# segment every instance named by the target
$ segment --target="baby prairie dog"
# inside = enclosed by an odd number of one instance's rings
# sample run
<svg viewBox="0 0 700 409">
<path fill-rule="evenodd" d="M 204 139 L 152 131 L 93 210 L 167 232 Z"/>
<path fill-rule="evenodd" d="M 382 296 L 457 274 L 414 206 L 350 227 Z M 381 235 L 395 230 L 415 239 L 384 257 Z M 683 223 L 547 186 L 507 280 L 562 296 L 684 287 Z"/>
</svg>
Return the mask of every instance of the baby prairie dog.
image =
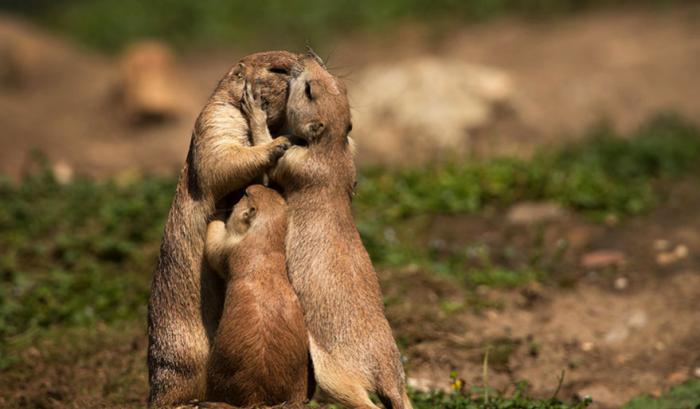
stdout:
<svg viewBox="0 0 700 409">
<path fill-rule="evenodd" d="M 287 277 L 284 243 L 287 226 L 286 204 L 278 192 L 260 185 L 253 185 L 246 189 L 245 195 L 235 206 L 226 224 L 218 220 L 210 223 L 207 230 L 205 253 L 208 263 L 227 280 L 224 308 L 212 348 L 208 371 L 207 400 L 223 402 L 242 407 L 302 403 L 307 397 L 308 339 L 301 307 Z"/>
<path fill-rule="evenodd" d="M 149 405 L 156 407 L 176 406 L 195 400 L 205 400 L 210 346 L 213 342 L 223 307 L 225 292 L 221 278 L 205 263 L 203 257 L 207 224 L 215 212 L 216 204 L 233 192 L 239 191 L 260 178 L 273 166 L 289 145 L 289 141 L 283 137 L 272 139 L 269 130 L 276 134 L 286 121 L 286 99 L 290 69 L 300 56 L 282 51 L 253 54 L 242 59 L 220 82 L 196 121 L 186 162 L 181 174 L 165 227 L 158 261 L 152 282 L 148 316 L 148 333 Z M 262 108 L 246 116 L 246 109 L 253 104 Z"/>
<path fill-rule="evenodd" d="M 349 408 L 378 408 L 369 398 L 368 392 L 376 392 L 385 406 L 394 409 L 412 409 L 405 390 L 405 378 L 398 349 L 384 311 L 379 283 L 368 254 L 361 241 L 351 210 L 351 195 L 356 178 L 352 144 L 348 137 L 351 127 L 350 111 L 344 85 L 324 69 L 318 57 L 312 55 L 302 59 L 292 70 L 287 107 L 287 126 L 299 143 L 288 150 L 271 173 L 271 178 L 283 188 L 288 204 L 289 221 L 286 242 L 286 254 L 289 277 L 302 306 L 309 335 L 310 351 L 317 383 L 330 396 Z"/>
</svg>

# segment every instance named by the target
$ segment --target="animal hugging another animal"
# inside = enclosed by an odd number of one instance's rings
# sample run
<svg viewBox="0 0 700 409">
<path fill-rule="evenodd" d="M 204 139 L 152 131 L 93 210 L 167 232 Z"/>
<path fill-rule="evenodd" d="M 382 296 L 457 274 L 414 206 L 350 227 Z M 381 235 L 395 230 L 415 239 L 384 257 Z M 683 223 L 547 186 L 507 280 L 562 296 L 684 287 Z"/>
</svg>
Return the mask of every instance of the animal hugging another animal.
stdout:
<svg viewBox="0 0 700 409">
<path fill-rule="evenodd" d="M 329 397 L 351 408 L 379 408 L 368 398 L 374 392 L 388 409 L 410 408 L 399 353 L 384 313 L 377 277 L 353 220 L 350 201 L 355 178 L 349 104 L 343 83 L 327 71 L 315 53 L 299 55 L 281 51 L 249 55 L 224 76 L 197 120 L 185 166 L 180 177 L 165 229 L 149 302 L 149 337 L 148 360 L 150 389 L 149 404 L 153 407 L 252 407 L 281 405 L 301 407 L 314 392 L 316 383 Z M 225 224 L 218 212 L 233 207 Z M 257 184 L 268 178 L 276 190 Z"/>
</svg>

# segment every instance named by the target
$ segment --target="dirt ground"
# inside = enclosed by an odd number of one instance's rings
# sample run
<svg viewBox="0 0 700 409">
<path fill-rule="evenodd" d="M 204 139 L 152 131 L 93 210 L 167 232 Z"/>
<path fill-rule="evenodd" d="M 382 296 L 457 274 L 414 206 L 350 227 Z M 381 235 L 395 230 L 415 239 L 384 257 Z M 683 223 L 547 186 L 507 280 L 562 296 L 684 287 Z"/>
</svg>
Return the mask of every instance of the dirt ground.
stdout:
<svg viewBox="0 0 700 409">
<path fill-rule="evenodd" d="M 515 83 L 512 98 L 487 128 L 475 134 L 470 151 L 478 155 L 528 152 L 539 146 L 561 143 L 579 136 L 595 122 L 608 117 L 621 130 L 631 129 L 659 110 L 671 110 L 693 120 L 700 117 L 700 82 L 695 79 L 700 69 L 700 10 L 697 6 L 653 11 L 624 10 L 588 14 L 546 22 L 502 20 L 468 28 L 456 28 L 438 33 L 415 26 L 406 27 L 397 34 L 356 36 L 330 46 L 329 67 L 346 79 L 352 97 L 354 79 L 368 67 L 428 56 L 480 64 L 504 71 Z M 181 112 L 175 120 L 135 127 L 115 101 L 119 77 L 118 57 L 91 53 L 16 19 L 0 15 L 0 53 L 4 44 L 20 43 L 20 81 L 12 80 L 0 87 L 0 122 L 4 127 L 0 140 L 0 171 L 16 177 L 26 165 L 28 152 L 39 147 L 51 160 L 78 173 L 102 176 L 130 169 L 169 174 L 182 165 L 195 117 L 220 77 L 241 57 L 254 49 L 192 51 L 177 58 L 177 75 L 171 87 L 181 91 Z M 363 138 L 372 138 L 371 131 L 356 130 L 360 161 L 390 159 L 373 157 L 373 151 L 363 148 Z M 363 106 L 354 106 L 354 115 L 362 115 Z"/>
<path fill-rule="evenodd" d="M 489 384 L 500 389 L 519 379 L 528 379 L 535 393 L 546 397 L 556 389 L 561 370 L 566 370 L 560 398 L 593 395 L 601 408 L 614 408 L 640 393 L 657 394 L 700 373 L 700 197 L 695 180 L 668 186 L 667 199 L 651 214 L 609 225 L 596 224 L 576 215 L 566 214 L 536 228 L 507 223 L 504 211 L 492 211 L 482 216 L 436 217 L 427 228 L 427 240 L 441 240 L 455 245 L 481 242 L 494 248 L 510 246 L 525 255 L 535 247 L 552 248 L 562 239 L 570 246 L 545 283 L 514 290 L 477 289 L 477 294 L 468 293 L 447 280 L 413 268 L 379 272 L 388 302 L 387 313 L 407 356 L 408 381 L 416 388 L 448 388 L 453 369 L 470 384 L 480 384 L 484 352 L 489 349 Z M 608 116 L 621 129 L 630 129 L 660 109 L 670 109 L 700 123 L 700 80 L 700 25 L 690 23 L 695 8 L 656 12 L 607 12 L 548 23 L 502 21 L 435 36 L 414 26 L 400 36 L 378 41 L 359 38 L 339 45 L 330 64 L 348 72 L 348 82 L 352 88 L 352 72 L 367 65 L 427 54 L 456 58 L 499 67 L 513 76 L 519 85 L 513 101 L 520 107 L 517 118 L 506 115 L 475 151 L 485 155 L 513 150 L 524 151 L 577 136 L 593 122 Z M 39 62 L 23 83 L 0 88 L 0 173 L 16 177 L 28 167 L 28 153 L 36 147 L 47 154 L 52 163 L 64 165 L 76 173 L 101 177 L 135 169 L 148 173 L 172 173 L 179 169 L 186 154 L 192 122 L 215 83 L 233 61 L 250 50 L 180 55 L 179 70 L 189 91 L 183 114 L 176 120 L 143 126 L 131 125 L 113 98 L 118 72 L 114 58 L 87 52 L 9 17 L 0 18 L 0 38 L 19 34 L 31 40 L 29 58 Z M 115 398 L 123 406 L 142 406 L 146 389 L 144 328 L 135 326 L 124 329 L 98 328 L 83 337 L 90 347 L 58 345 L 27 349 L 29 367 L 3 379 L 0 389 L 13 390 L 8 400 L 22 402 L 23 407 L 84 407 Z M 583 268 L 581 258 L 598 250 L 616 251 L 616 267 Z M 65 357 L 66 366 L 46 366 L 58 353 Z M 475 305 L 463 302 L 473 298 Z"/>
<path fill-rule="evenodd" d="M 387 297 L 401 301 L 388 306 L 388 313 L 399 336 L 407 345 L 409 380 L 415 387 L 444 389 L 449 384 L 447 374 L 454 370 L 471 385 L 480 385 L 485 350 L 491 348 L 489 384 L 504 389 L 517 380 L 528 380 L 536 393 L 546 397 L 555 392 L 562 369 L 566 372 L 560 395 L 569 399 L 591 395 L 597 402 L 594 407 L 618 407 L 640 393 L 659 394 L 670 386 L 700 375 L 700 306 L 697 301 L 700 294 L 700 224 L 697 214 L 700 197 L 696 182 L 680 184 L 668 190 L 666 202 L 650 215 L 617 225 L 594 224 L 576 215 L 568 215 L 541 225 L 537 228 L 508 224 L 502 211 L 486 216 L 437 218 L 429 229 L 429 240 L 440 239 L 452 244 L 483 243 L 493 249 L 513 247 L 514 253 L 531 254 L 538 248 L 553 249 L 560 240 L 569 242 L 568 249 L 552 269 L 545 285 L 533 284 L 515 291 L 501 291 L 479 287 L 470 312 L 453 306 L 464 302 L 465 294 L 448 281 L 441 282 L 418 271 L 407 270 L 387 272 L 383 282 Z M 620 252 L 625 260 L 616 266 L 590 268 L 582 265 L 583 257 L 603 250 Z M 687 256 L 668 261 L 661 255 L 679 246 L 687 248 Z"/>
<path fill-rule="evenodd" d="M 500 391 L 512 391 L 514 382 L 527 379 L 535 396 L 551 397 L 564 370 L 559 397 L 570 400 L 590 395 L 596 400 L 592 408 L 616 408 L 639 394 L 659 395 L 670 387 L 700 375 L 700 304 L 700 228 L 697 211 L 700 207 L 700 192 L 695 181 L 686 181 L 667 188 L 667 199 L 651 214 L 624 222 L 602 225 L 573 214 L 564 214 L 534 227 L 506 221 L 509 209 L 495 210 L 479 216 L 438 216 L 431 220 L 420 234 L 427 243 L 441 240 L 455 246 L 479 243 L 493 249 L 509 249 L 515 255 L 530 255 L 541 249 L 553 249 L 562 239 L 571 244 L 561 258 L 550 267 L 542 283 L 533 283 L 510 290 L 480 287 L 471 292 L 447 277 L 412 267 L 379 271 L 389 319 L 404 354 L 409 384 L 418 389 L 449 389 L 451 382 L 448 375 L 454 370 L 468 387 L 482 385 L 483 355 L 489 350 L 488 384 Z M 143 407 L 147 390 L 145 359 L 145 320 L 116 326 L 59 332 L 21 353 L 22 366 L 0 375 L 0 389 L 8 392 L 0 398 L 0 406 L 62 408 L 103 407 Z M 585 256 L 602 250 L 619 252 L 623 257 L 615 265 L 583 267 Z M 668 258 L 661 255 L 678 254 L 678 247 L 686 249 L 680 256 Z"/>
</svg>

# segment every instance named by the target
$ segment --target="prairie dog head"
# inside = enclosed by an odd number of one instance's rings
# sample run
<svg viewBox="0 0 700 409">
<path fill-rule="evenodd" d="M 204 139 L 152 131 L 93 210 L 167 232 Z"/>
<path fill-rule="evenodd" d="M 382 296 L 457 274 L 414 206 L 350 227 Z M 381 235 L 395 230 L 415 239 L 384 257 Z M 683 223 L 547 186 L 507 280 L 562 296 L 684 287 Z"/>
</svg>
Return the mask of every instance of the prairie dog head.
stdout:
<svg viewBox="0 0 700 409">
<path fill-rule="evenodd" d="M 229 72 L 227 77 L 234 82 L 230 93 L 235 105 L 239 106 L 243 93 L 243 85 L 246 80 L 255 82 L 255 86 L 260 90 L 263 103 L 263 109 L 266 110 L 268 126 L 273 134 L 280 132 L 284 126 L 286 118 L 286 108 L 289 82 L 292 68 L 302 56 L 285 51 L 269 51 L 249 55 L 240 60 Z"/>
<path fill-rule="evenodd" d="M 287 126 L 293 136 L 300 138 L 310 146 L 320 143 L 347 143 L 347 136 L 352 128 L 350 110 L 345 85 L 325 69 L 316 55 L 308 55 L 301 58 L 292 68 L 289 86 L 289 97 L 287 103 Z"/>
<path fill-rule="evenodd" d="M 299 59 L 292 69 L 287 106 L 287 128 L 295 145 L 291 147 L 279 161 L 271 176 L 273 180 L 288 190 L 296 190 L 310 186 L 336 188 L 351 192 L 355 183 L 354 146 L 348 135 L 352 128 L 350 109 L 344 84 L 325 69 L 317 56 L 311 54 Z"/>
<path fill-rule="evenodd" d="M 261 185 L 252 185 L 247 188 L 244 195 L 238 203 L 234 206 L 231 214 L 226 224 L 226 228 L 231 235 L 242 236 L 251 233 L 260 233 L 266 236 L 271 240 L 278 238 L 284 240 L 287 219 L 286 208 L 286 203 L 280 194 L 274 190 Z"/>
</svg>

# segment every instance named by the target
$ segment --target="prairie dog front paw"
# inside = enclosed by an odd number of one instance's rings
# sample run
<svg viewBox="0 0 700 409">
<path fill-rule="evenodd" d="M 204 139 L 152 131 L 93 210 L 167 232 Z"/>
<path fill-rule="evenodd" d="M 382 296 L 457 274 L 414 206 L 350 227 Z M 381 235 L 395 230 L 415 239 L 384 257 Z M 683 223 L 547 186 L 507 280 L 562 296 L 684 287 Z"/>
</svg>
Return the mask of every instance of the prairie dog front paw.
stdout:
<svg viewBox="0 0 700 409">
<path fill-rule="evenodd" d="M 276 138 L 271 142 L 270 159 L 272 162 L 276 162 L 279 158 L 283 156 L 285 153 L 292 145 L 291 141 L 285 136 L 281 136 Z"/>
<path fill-rule="evenodd" d="M 241 101 L 241 110 L 246 117 L 251 131 L 253 145 L 258 145 L 272 141 L 271 136 L 267 127 L 267 114 L 263 107 L 263 101 L 261 96 L 259 83 L 254 88 L 250 81 L 246 81 L 244 86 L 243 97 Z"/>
</svg>

